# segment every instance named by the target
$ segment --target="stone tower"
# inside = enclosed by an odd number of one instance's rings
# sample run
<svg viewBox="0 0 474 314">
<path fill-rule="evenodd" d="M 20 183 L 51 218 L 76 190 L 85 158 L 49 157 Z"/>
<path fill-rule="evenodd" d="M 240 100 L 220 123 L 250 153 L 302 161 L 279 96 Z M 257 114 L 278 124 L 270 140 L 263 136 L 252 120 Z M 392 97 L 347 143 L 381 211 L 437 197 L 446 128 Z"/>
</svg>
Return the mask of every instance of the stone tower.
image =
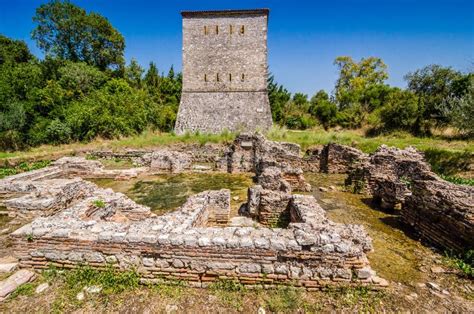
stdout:
<svg viewBox="0 0 474 314">
<path fill-rule="evenodd" d="M 187 131 L 193 132 L 198 131 L 202 132 L 217 133 L 225 130 L 234 131 L 244 131 L 265 130 L 271 127 L 272 120 L 267 90 L 267 30 L 269 9 L 256 9 L 254 10 L 194 11 L 182 11 L 183 23 L 183 84 L 181 100 L 175 128 L 176 134 L 182 134 Z"/>
</svg>

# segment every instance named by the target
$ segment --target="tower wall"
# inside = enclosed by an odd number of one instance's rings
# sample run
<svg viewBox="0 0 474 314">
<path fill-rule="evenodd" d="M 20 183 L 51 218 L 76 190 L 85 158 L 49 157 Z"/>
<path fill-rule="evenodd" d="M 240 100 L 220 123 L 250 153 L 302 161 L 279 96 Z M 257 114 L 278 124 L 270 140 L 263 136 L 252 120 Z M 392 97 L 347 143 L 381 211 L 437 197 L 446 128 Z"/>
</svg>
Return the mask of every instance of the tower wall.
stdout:
<svg viewBox="0 0 474 314">
<path fill-rule="evenodd" d="M 243 130 L 250 131 L 258 129 L 263 130 L 268 129 L 272 123 L 271 115 L 267 92 L 267 34 L 268 10 L 242 10 L 240 11 L 216 11 L 182 12 L 183 20 L 183 87 L 181 101 L 175 128 L 176 133 L 181 134 L 187 131 L 193 132 L 198 131 L 216 133 L 226 130 L 234 131 Z"/>
</svg>

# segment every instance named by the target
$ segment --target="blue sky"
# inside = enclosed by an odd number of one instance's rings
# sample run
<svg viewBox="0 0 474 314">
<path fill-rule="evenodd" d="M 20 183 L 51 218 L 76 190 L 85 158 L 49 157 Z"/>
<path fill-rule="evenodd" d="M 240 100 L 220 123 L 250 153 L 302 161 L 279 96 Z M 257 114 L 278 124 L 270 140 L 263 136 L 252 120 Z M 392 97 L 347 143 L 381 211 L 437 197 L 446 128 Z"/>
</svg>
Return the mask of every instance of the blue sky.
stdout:
<svg viewBox="0 0 474 314">
<path fill-rule="evenodd" d="M 349 55 L 356 59 L 371 56 L 381 57 L 388 66 L 390 84 L 405 87 L 403 76 L 408 72 L 429 64 L 436 63 L 463 71 L 474 71 L 474 0 L 463 1 L 453 0 L 442 1 L 408 0 L 391 1 L 377 0 L 290 1 L 216 0 L 136 1 L 114 0 L 73 0 L 72 2 L 88 10 L 97 12 L 108 18 L 114 26 L 124 35 L 126 42 L 126 59 L 135 58 L 146 67 L 150 61 L 157 62 L 160 71 L 167 71 L 172 63 L 177 70 L 181 70 L 181 10 L 252 8 L 266 7 L 270 9 L 269 31 L 269 66 L 277 81 L 293 92 L 303 92 L 312 96 L 318 89 L 333 90 L 338 73 L 332 61 L 339 55 Z M 36 6 L 47 1 L 37 0 L 0 0 L 0 33 L 13 38 L 25 40 L 36 55 L 43 56 L 30 38 L 30 33 L 34 26 L 32 19 Z"/>
</svg>

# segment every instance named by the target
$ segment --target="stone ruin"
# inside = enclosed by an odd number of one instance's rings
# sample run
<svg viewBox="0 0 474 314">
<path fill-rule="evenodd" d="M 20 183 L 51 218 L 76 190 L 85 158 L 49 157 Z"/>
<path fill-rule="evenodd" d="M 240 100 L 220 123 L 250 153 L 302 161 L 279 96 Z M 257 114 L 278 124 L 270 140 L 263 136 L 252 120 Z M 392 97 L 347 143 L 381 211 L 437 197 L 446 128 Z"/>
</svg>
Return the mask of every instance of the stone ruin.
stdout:
<svg viewBox="0 0 474 314">
<path fill-rule="evenodd" d="M 372 248 L 370 238 L 361 226 L 335 223 L 329 220 L 313 196 L 294 194 L 294 190 L 308 192 L 310 187 L 304 179 L 303 171 L 317 172 L 348 173 L 347 184 L 354 189 L 371 194 L 375 200 L 388 207 L 401 207 L 401 217 L 428 239 L 445 247 L 459 249 L 473 247 L 473 188 L 451 184 L 440 179 L 431 171 L 420 153 L 412 149 L 400 150 L 383 147 L 370 156 L 350 147 L 333 144 L 310 149 L 304 155 L 297 144 L 271 142 L 258 134 L 241 134 L 231 145 L 179 145 L 152 151 L 96 152 L 93 156 L 104 158 L 129 158 L 139 167 L 120 170 L 106 170 L 99 161 L 76 157 L 63 157 L 45 168 L 13 176 L 0 180 L 0 196 L 11 215 L 20 218 L 35 218 L 32 222 L 13 232 L 10 236 L 21 266 L 43 269 L 52 265 L 63 268 L 72 268 L 87 264 L 98 269 L 111 265 L 119 270 L 136 269 L 144 282 L 158 282 L 175 279 L 187 282 L 190 286 L 205 287 L 217 280 L 234 280 L 252 287 L 271 288 L 281 284 L 300 286 L 310 290 L 330 285 L 361 285 L 383 286 L 388 283 L 377 276 L 370 266 L 366 255 Z M 230 190 L 206 191 L 189 197 L 185 204 L 173 212 L 158 216 L 147 207 L 136 203 L 123 194 L 98 187 L 86 178 L 103 178 L 128 179 L 144 173 L 164 173 L 185 171 L 251 172 L 255 174 L 255 185 L 249 188 L 247 200 L 239 210 L 240 218 L 250 220 L 251 224 L 234 224 L 230 217 Z"/>
<path fill-rule="evenodd" d="M 399 209 L 402 219 L 419 233 L 421 237 L 445 249 L 457 251 L 462 251 L 474 248 L 474 187 L 454 184 L 440 178 L 432 172 L 429 165 L 425 162 L 423 154 L 413 148 L 402 150 L 382 145 L 376 152 L 354 164 L 345 183 L 351 186 L 354 190 L 367 193 L 384 208 Z"/>
<path fill-rule="evenodd" d="M 122 170 L 106 170 L 100 162 L 79 157 L 63 157 L 46 168 L 10 177 L 0 181 L 0 194 L 10 197 L 3 202 L 12 215 L 37 216 L 32 222 L 16 230 L 10 236 L 21 266 L 42 269 L 52 266 L 64 268 L 72 268 L 87 264 L 100 269 L 110 265 L 119 269 L 136 269 L 144 282 L 158 282 L 175 279 L 187 282 L 190 286 L 203 287 L 216 280 L 235 280 L 252 287 L 271 288 L 281 284 L 300 286 L 310 290 L 330 285 L 351 284 L 383 286 L 388 283 L 377 276 L 370 267 L 366 253 L 372 250 L 371 240 L 362 226 L 341 224 L 330 221 L 313 196 L 293 194 L 293 190 L 309 190 L 300 166 L 308 161 L 299 155 L 299 146 L 272 142 L 259 135 L 243 136 L 211 158 L 209 154 L 195 152 L 191 155 L 178 150 L 166 150 L 125 153 L 141 167 Z M 241 214 L 254 220 L 254 226 L 230 226 L 230 190 L 208 191 L 189 197 L 185 204 L 173 212 L 158 216 L 147 207 L 136 203 L 123 194 L 99 187 L 83 178 L 106 177 L 121 179 L 133 177 L 143 173 L 192 171 L 203 158 L 216 162 L 210 169 L 230 171 L 251 171 L 256 173 L 256 184 L 249 189 L 248 199 L 241 209 Z M 111 154 L 101 152 L 106 157 Z"/>
</svg>

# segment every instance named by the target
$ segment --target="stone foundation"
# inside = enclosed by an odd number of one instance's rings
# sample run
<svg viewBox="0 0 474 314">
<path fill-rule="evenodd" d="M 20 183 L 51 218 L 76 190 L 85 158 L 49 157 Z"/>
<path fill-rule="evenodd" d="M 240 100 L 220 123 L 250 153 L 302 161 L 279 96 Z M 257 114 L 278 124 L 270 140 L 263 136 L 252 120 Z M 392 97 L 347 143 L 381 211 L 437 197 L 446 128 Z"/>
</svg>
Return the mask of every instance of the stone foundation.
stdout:
<svg viewBox="0 0 474 314">
<path fill-rule="evenodd" d="M 136 269 L 144 281 L 168 280 L 172 279 L 183 280 L 196 287 L 205 287 L 211 282 L 218 280 L 235 280 L 243 284 L 254 285 L 270 288 L 280 284 L 288 284 L 313 289 L 336 284 L 359 284 L 376 285 L 385 284 L 369 267 L 365 253 L 371 250 L 370 239 L 361 226 L 337 224 L 326 219 L 325 214 L 312 196 L 292 195 L 289 210 L 293 219 L 287 229 L 276 228 L 272 229 L 247 227 L 205 227 L 214 207 L 227 206 L 221 200 L 228 199 L 229 191 L 223 190 L 216 192 L 204 192 L 189 198 L 185 205 L 176 211 L 163 216 L 134 220 L 109 220 L 110 215 L 95 216 L 93 220 L 84 218 L 98 196 L 91 197 L 48 218 L 39 218 L 10 235 L 21 266 L 43 269 L 51 265 L 64 268 L 72 268 L 87 264 L 96 268 L 103 268 L 109 264 L 120 269 Z M 130 210 L 129 206 L 119 206 L 129 201 L 123 198 L 118 200 L 114 207 L 121 208 L 114 213 L 118 216 L 125 216 Z"/>
</svg>

